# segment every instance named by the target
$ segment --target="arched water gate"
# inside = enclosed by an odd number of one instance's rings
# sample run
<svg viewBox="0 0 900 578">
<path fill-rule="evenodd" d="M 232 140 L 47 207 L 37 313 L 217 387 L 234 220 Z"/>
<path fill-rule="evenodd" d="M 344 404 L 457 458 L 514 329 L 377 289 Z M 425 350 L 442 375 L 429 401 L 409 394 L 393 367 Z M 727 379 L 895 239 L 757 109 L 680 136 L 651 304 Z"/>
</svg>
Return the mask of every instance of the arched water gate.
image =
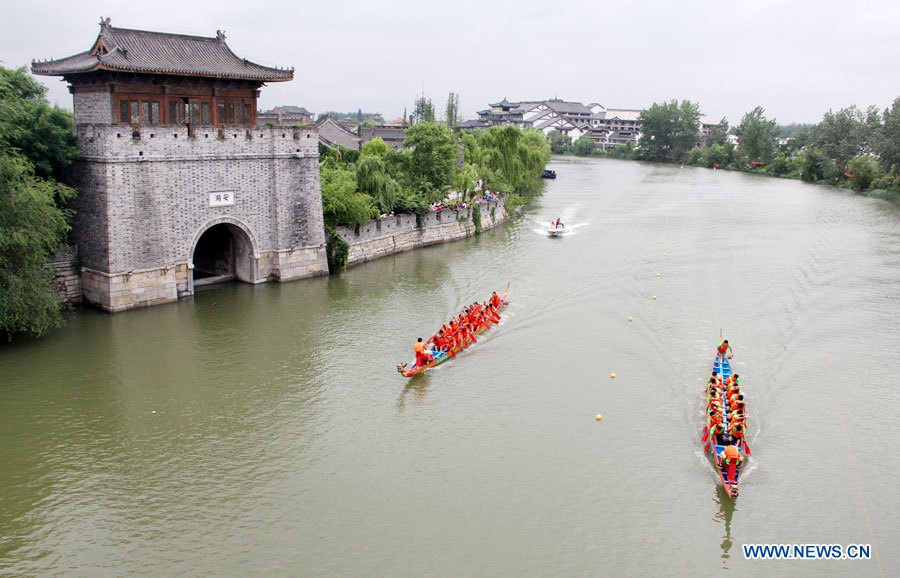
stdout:
<svg viewBox="0 0 900 578">
<path fill-rule="evenodd" d="M 189 269 L 189 292 L 194 293 L 194 287 L 236 280 L 248 283 L 259 283 L 259 252 L 255 237 L 246 225 L 233 218 L 220 218 L 207 223 L 195 236 L 190 252 Z"/>
</svg>

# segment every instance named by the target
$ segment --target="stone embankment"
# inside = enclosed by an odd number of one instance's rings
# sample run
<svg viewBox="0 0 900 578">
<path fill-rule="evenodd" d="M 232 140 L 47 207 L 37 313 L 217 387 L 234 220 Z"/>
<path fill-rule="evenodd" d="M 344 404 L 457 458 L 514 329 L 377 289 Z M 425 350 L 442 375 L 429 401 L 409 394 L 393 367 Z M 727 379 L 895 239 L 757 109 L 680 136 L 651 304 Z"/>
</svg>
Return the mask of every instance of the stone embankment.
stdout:
<svg viewBox="0 0 900 578">
<path fill-rule="evenodd" d="M 55 270 L 55 275 L 51 285 L 59 296 L 63 305 L 73 305 L 82 303 L 82 294 L 81 273 L 77 264 L 76 256 L 77 250 L 75 246 L 67 246 L 52 257 L 48 265 Z"/>
<path fill-rule="evenodd" d="M 422 219 L 422 227 L 419 226 L 415 215 L 405 214 L 386 216 L 370 221 L 356 229 L 341 226 L 336 228 L 337 232 L 350 246 L 347 266 L 376 259 L 411 249 L 457 240 L 472 236 L 477 232 L 473 216 L 474 208 L 471 204 L 467 209 L 444 209 L 440 211 L 429 211 Z M 505 207 L 506 195 L 500 195 L 496 201 L 482 203 L 478 205 L 481 213 L 481 229 L 486 231 L 505 221 L 508 217 Z"/>
</svg>

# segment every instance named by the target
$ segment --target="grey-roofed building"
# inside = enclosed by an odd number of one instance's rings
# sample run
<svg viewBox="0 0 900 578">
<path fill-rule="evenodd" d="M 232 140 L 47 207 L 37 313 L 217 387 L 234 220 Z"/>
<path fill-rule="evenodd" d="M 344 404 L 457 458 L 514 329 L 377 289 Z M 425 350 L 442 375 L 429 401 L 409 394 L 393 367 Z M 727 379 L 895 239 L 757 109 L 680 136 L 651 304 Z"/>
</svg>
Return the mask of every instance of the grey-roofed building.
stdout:
<svg viewBox="0 0 900 578">
<path fill-rule="evenodd" d="M 67 171 L 66 180 L 77 188 L 72 233 L 79 250 L 84 301 L 111 312 L 163 303 L 191 294 L 200 285 L 231 280 L 253 283 L 290 280 L 327 273 L 318 164 L 318 140 L 315 130 L 255 126 L 258 91 L 265 82 L 291 81 L 294 70 L 266 67 L 237 56 L 226 45 L 224 32 L 208 37 L 114 28 L 106 18 L 91 48 L 70 57 L 31 64 L 34 74 L 61 76 L 70 84 L 75 110 L 74 137 L 81 154 Z"/>
<path fill-rule="evenodd" d="M 361 141 L 360 146 L 375 138 L 380 138 L 391 148 L 397 150 L 402 149 L 406 136 L 406 131 L 404 126 L 367 126 L 363 125 L 358 128 Z"/>
<path fill-rule="evenodd" d="M 262 125 L 273 123 L 277 125 L 290 125 L 299 124 L 301 125 L 310 124 L 314 115 L 303 107 L 293 106 L 277 106 L 270 110 L 258 114 L 258 120 L 257 124 Z"/>
<path fill-rule="evenodd" d="M 459 122 L 457 126 L 462 129 L 477 130 L 488 129 L 491 125 L 489 122 L 478 119 L 471 119 Z"/>
<path fill-rule="evenodd" d="M 328 114 L 319 119 L 314 125 L 323 143 L 331 148 L 337 148 L 339 145 L 351 150 L 360 150 L 361 146 L 359 135 L 340 123 Z"/>
</svg>

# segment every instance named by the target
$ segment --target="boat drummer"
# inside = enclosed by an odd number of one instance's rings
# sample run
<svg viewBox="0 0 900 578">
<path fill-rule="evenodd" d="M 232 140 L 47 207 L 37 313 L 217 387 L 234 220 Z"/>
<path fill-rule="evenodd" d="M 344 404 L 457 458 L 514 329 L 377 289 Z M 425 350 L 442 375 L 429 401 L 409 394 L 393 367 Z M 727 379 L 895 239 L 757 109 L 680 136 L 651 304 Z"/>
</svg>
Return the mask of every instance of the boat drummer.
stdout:
<svg viewBox="0 0 900 578">
<path fill-rule="evenodd" d="M 729 359 L 733 358 L 734 354 L 732 349 L 727 339 L 726 339 L 718 346 L 717 351 L 717 356 L 721 356 L 724 360 L 725 356 Z M 726 354 L 730 351 L 730 355 Z"/>
</svg>

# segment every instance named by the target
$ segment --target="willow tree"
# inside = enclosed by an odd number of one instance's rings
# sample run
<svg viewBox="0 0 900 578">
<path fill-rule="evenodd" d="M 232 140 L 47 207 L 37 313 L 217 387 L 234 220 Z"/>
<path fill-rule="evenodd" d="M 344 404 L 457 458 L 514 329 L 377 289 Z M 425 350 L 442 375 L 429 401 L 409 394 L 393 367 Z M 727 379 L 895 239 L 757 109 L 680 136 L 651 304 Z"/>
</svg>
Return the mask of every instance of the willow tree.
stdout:
<svg viewBox="0 0 900 578">
<path fill-rule="evenodd" d="M 353 171 L 343 167 L 327 162 L 320 168 L 321 180 L 321 189 L 323 205 L 323 215 L 326 227 L 341 225 L 353 227 L 362 224 L 376 216 L 371 197 L 358 191 L 356 177 Z"/>
<path fill-rule="evenodd" d="M 538 184 L 540 175 L 550 157 L 550 146 L 543 134 L 535 130 L 523 131 L 512 125 L 494 127 L 479 134 L 478 146 L 480 151 L 481 173 L 487 187 L 493 190 L 509 192 L 521 192 L 533 190 Z"/>
<path fill-rule="evenodd" d="M 357 183 L 359 192 L 367 195 L 372 198 L 380 213 L 388 213 L 393 212 L 399 190 L 399 186 L 388 174 L 383 160 L 379 156 L 370 155 L 361 157 L 356 173 Z"/>
</svg>

